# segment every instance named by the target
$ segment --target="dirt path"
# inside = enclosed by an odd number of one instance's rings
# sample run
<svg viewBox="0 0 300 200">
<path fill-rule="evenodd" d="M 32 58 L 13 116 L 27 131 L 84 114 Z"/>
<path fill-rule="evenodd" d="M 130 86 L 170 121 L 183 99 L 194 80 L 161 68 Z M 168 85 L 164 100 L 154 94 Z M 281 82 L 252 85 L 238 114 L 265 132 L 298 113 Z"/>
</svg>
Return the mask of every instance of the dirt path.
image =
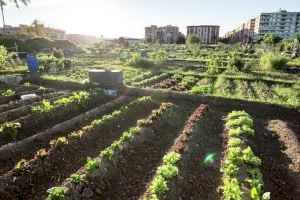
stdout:
<svg viewBox="0 0 300 200">
<path fill-rule="evenodd" d="M 218 192 L 218 188 L 221 183 L 221 173 L 219 170 L 222 157 L 223 147 L 223 138 L 221 133 L 223 132 L 223 123 L 222 118 L 225 114 L 211 107 L 209 107 L 204 113 L 203 117 L 196 125 L 195 131 L 192 135 L 188 144 L 188 149 L 182 156 L 179 166 L 179 177 L 170 182 L 170 190 L 166 195 L 164 199 L 172 200 L 176 199 L 187 200 L 211 200 L 220 199 L 220 195 Z M 204 161 L 207 156 L 215 154 L 214 163 L 210 164 L 205 164 Z"/>
<path fill-rule="evenodd" d="M 261 169 L 264 176 L 265 190 L 271 192 L 271 200 L 296 200 L 300 199 L 299 186 L 300 182 L 299 173 L 299 165 L 297 168 L 297 163 L 300 157 L 296 158 L 299 152 L 299 144 L 293 131 L 289 130 L 285 123 L 281 121 L 276 120 L 272 120 L 254 117 L 254 126 L 256 133 L 255 137 L 252 144 L 255 154 L 262 159 L 262 165 Z"/>
<path fill-rule="evenodd" d="M 157 168 L 166 152 L 172 145 L 175 139 L 181 131 L 187 118 L 191 113 L 192 110 L 187 109 L 185 110 L 180 110 L 176 109 L 175 111 L 171 111 L 167 116 L 165 115 L 153 124 L 153 126 L 140 135 L 138 135 L 134 143 L 130 144 L 128 148 L 120 153 L 116 162 L 115 167 L 109 168 L 109 171 L 113 169 L 113 172 L 109 172 L 109 176 L 107 176 L 102 180 L 95 180 L 94 184 L 99 192 L 98 196 L 93 198 L 96 199 L 126 200 L 133 199 L 137 199 L 145 192 L 147 183 L 151 180 L 155 173 Z"/>
<path fill-rule="evenodd" d="M 297 135 L 299 135 L 299 130 L 298 128 L 298 132 L 293 132 L 284 121 L 278 120 L 272 120 L 268 122 L 268 124 L 267 129 L 278 136 L 280 138 L 278 138 L 282 145 L 281 148 L 282 153 L 286 155 L 286 156 L 289 160 L 290 161 L 288 167 L 291 173 L 294 174 L 296 179 L 298 179 L 298 180 L 295 186 L 295 193 L 299 198 L 300 196 L 300 146 L 299 142 L 297 138 Z"/>
</svg>

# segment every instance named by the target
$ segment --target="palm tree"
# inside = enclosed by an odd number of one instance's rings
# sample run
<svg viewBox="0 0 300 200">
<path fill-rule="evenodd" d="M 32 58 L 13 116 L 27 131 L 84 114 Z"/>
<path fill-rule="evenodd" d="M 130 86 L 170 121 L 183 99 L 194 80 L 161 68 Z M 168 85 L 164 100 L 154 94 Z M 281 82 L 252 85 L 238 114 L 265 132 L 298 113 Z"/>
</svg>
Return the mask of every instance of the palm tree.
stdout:
<svg viewBox="0 0 300 200">
<path fill-rule="evenodd" d="M 1 12 L 2 13 L 3 27 L 5 30 L 5 23 L 4 10 L 4 6 L 8 3 L 6 2 L 11 2 L 15 4 L 18 9 L 20 4 L 20 3 L 26 5 L 31 1 L 29 0 L 0 0 Z"/>
</svg>

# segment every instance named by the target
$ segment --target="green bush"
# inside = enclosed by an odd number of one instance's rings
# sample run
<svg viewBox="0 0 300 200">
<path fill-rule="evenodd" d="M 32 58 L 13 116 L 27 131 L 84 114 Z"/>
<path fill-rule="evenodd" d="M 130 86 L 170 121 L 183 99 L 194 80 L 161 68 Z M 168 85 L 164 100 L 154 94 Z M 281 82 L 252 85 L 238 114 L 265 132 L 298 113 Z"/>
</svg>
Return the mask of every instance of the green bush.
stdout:
<svg viewBox="0 0 300 200">
<path fill-rule="evenodd" d="M 260 65 L 262 69 L 267 70 L 283 70 L 286 68 L 288 60 L 285 56 L 279 53 L 271 52 L 269 53 L 265 53 L 261 56 L 260 61 Z"/>
<path fill-rule="evenodd" d="M 8 58 L 8 53 L 5 47 L 4 46 L 0 46 L 0 70 L 3 66 L 4 68 L 4 65 Z"/>
<path fill-rule="evenodd" d="M 230 71 L 242 71 L 243 69 L 245 64 L 239 56 L 234 55 L 234 56 L 231 57 L 228 62 L 228 66 L 227 66 Z"/>
</svg>

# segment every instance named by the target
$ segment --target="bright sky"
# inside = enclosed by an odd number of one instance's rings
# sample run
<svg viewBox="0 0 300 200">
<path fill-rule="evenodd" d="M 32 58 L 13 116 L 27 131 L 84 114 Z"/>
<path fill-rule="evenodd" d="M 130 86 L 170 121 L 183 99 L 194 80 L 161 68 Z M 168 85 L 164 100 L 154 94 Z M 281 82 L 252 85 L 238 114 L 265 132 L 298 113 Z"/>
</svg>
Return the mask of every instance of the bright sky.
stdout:
<svg viewBox="0 0 300 200">
<path fill-rule="evenodd" d="M 240 24 L 246 20 L 256 16 L 262 12 L 270 12 L 277 11 L 281 8 L 290 11 L 300 11 L 300 0 L 198 0 L 31 0 L 31 4 L 26 7 L 22 6 L 18 9 L 13 6 L 8 6 L 5 8 L 6 24 L 12 25 L 27 24 L 31 23 L 34 19 L 38 19 L 42 21 L 47 25 L 65 30 L 69 33 L 77 33 L 94 35 L 98 36 L 102 35 L 107 38 L 113 38 L 121 36 L 135 37 L 140 38 L 144 37 L 144 27 L 152 24 L 161 25 L 167 25 L 169 24 L 179 26 L 181 32 L 186 33 L 186 26 L 191 25 L 211 24 L 221 26 L 221 35 Z M 0 24 L 2 25 L 2 19 Z"/>
</svg>

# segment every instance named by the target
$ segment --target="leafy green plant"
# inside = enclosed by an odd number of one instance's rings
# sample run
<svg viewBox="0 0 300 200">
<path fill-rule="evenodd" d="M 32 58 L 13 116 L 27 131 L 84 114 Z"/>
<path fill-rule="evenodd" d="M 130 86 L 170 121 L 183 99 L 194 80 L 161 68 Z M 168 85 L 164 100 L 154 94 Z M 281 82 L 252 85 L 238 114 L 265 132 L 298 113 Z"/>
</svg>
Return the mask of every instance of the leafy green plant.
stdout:
<svg viewBox="0 0 300 200">
<path fill-rule="evenodd" d="M 64 200 L 66 197 L 67 191 L 68 193 L 68 188 L 62 187 L 53 187 L 47 190 L 48 194 L 49 192 L 47 199 L 48 200 Z"/>
<path fill-rule="evenodd" d="M 87 159 L 87 164 L 86 162 L 85 166 L 89 173 L 90 172 L 91 172 L 96 169 L 99 165 L 99 160 L 90 158 L 89 156 Z"/>
<path fill-rule="evenodd" d="M 239 183 L 238 179 L 234 178 L 232 179 L 226 178 L 224 179 L 223 180 L 224 186 L 223 190 L 224 192 L 224 196 L 226 200 L 243 200 L 243 193 L 240 187 L 240 183 Z"/>
<path fill-rule="evenodd" d="M 245 125 L 251 128 L 253 127 L 253 120 L 249 117 L 245 116 L 241 116 L 237 118 L 236 119 L 228 120 L 226 124 L 226 125 L 228 128 L 232 128 Z"/>
<path fill-rule="evenodd" d="M 101 151 L 101 152 L 100 156 L 105 159 L 111 160 L 113 158 L 114 154 L 115 153 L 113 148 L 109 147 L 109 148 L 104 149 L 106 150 Z"/>
<path fill-rule="evenodd" d="M 264 53 L 261 57 L 260 60 L 260 66 L 265 70 L 283 70 L 286 68 L 288 60 L 284 55 L 278 53 L 272 52 L 268 53 Z"/>
<path fill-rule="evenodd" d="M 158 195 L 160 195 L 168 191 L 169 189 L 167 185 L 167 181 L 161 176 L 159 176 L 155 178 L 151 184 L 150 188 L 152 193 Z"/>
<path fill-rule="evenodd" d="M 171 179 L 178 175 L 178 168 L 175 166 L 171 164 L 167 164 L 165 165 L 164 165 L 158 168 L 158 173 L 163 177 L 166 179 Z"/>
<path fill-rule="evenodd" d="M 243 160 L 241 156 L 242 156 L 242 151 L 240 147 L 231 147 L 228 149 L 228 153 L 226 155 L 225 159 L 230 163 L 239 164 L 243 162 Z"/>
<path fill-rule="evenodd" d="M 242 125 L 241 127 L 235 127 L 230 129 L 229 132 L 229 136 L 235 137 L 248 136 L 254 136 L 255 133 L 253 129 L 246 125 Z"/>
<path fill-rule="evenodd" d="M 19 161 L 15 166 L 13 170 L 15 171 L 13 172 L 24 172 L 28 170 L 30 166 L 28 162 L 24 159 L 23 159 Z"/>
<path fill-rule="evenodd" d="M 185 76 L 179 84 L 180 85 L 181 85 L 187 88 L 188 89 L 189 89 L 195 85 L 198 81 L 199 79 L 193 76 Z"/>
<path fill-rule="evenodd" d="M 169 153 L 163 157 L 163 162 L 169 164 L 174 165 L 181 159 L 181 155 L 178 153 L 172 151 L 172 152 Z"/>
<path fill-rule="evenodd" d="M 10 89 L 6 90 L 6 91 L 2 93 L 2 96 L 12 96 L 16 94 L 16 92 L 14 90 Z"/>
<path fill-rule="evenodd" d="M 69 180 L 76 185 L 81 185 L 85 180 L 85 175 L 75 174 L 71 174 Z"/>
<path fill-rule="evenodd" d="M 40 105 L 34 106 L 32 108 L 32 112 L 35 113 L 51 112 L 54 108 L 54 107 L 49 100 L 45 100 L 45 98 Z"/>
<path fill-rule="evenodd" d="M 243 67 L 244 67 L 244 63 L 241 58 L 235 55 L 233 55 L 228 61 L 228 63 L 227 68 L 231 71 L 242 71 Z"/>
<path fill-rule="evenodd" d="M 60 137 L 56 139 L 50 141 L 50 145 L 52 148 L 64 146 L 64 145 L 68 144 L 68 141 L 66 137 Z"/>
<path fill-rule="evenodd" d="M 241 152 L 243 153 L 242 157 L 245 162 L 253 165 L 257 166 L 261 165 L 261 160 L 256 156 L 255 155 L 252 150 L 251 147 L 249 147 L 245 149 Z"/>
<path fill-rule="evenodd" d="M 25 87 L 30 87 L 31 85 L 31 83 L 27 82 L 25 83 L 24 84 Z"/>
<path fill-rule="evenodd" d="M 0 69 L 4 67 L 4 65 L 8 58 L 8 54 L 7 50 L 4 46 L 0 45 Z"/>
<path fill-rule="evenodd" d="M 227 119 L 230 120 L 238 118 L 242 116 L 244 116 L 250 118 L 250 115 L 244 111 L 232 111 L 232 112 L 228 114 Z"/>
<path fill-rule="evenodd" d="M 199 86 L 194 86 L 189 92 L 189 93 L 196 94 L 210 94 L 212 91 L 211 87 L 208 85 L 201 85 Z"/>
<path fill-rule="evenodd" d="M 19 130 L 22 126 L 21 125 L 19 122 L 6 122 L 0 126 L 0 133 L 4 133 L 5 131 L 5 133 L 9 139 L 13 140 L 16 137 Z"/>
</svg>

